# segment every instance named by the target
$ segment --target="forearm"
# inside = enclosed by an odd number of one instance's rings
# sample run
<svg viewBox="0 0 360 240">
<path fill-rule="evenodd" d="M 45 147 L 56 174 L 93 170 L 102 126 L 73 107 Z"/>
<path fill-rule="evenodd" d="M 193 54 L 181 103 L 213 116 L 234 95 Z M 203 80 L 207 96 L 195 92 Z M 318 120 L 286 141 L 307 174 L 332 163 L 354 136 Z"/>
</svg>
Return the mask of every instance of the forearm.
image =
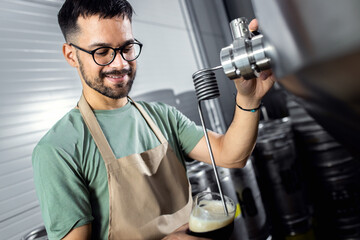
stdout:
<svg viewBox="0 0 360 240">
<path fill-rule="evenodd" d="M 227 167 L 241 167 L 245 166 L 247 160 L 255 146 L 257 136 L 259 117 L 260 119 L 260 111 L 256 110 L 255 112 L 242 110 L 238 107 L 234 107 L 236 108 L 234 115 L 234 118 L 226 134 L 219 139 L 222 141 L 217 141 L 220 145 L 215 148 L 220 150 L 216 152 L 217 163 Z M 274 78 L 272 75 L 271 71 L 265 71 L 260 74 L 259 78 L 250 80 L 246 80 L 242 79 L 234 80 L 238 93 L 236 97 L 236 103 L 244 109 L 255 109 L 259 107 L 262 98 L 272 86 L 274 82 Z"/>
<path fill-rule="evenodd" d="M 217 151 L 214 154 L 218 164 L 223 166 L 230 167 L 242 167 L 245 165 L 246 161 L 251 154 L 256 142 L 258 127 L 259 118 L 260 116 L 259 111 L 254 112 L 244 111 L 235 106 L 235 111 L 233 120 L 227 131 L 225 135 L 223 135 L 216 141 L 219 146 L 216 147 Z M 237 94 L 236 100 L 237 104 L 244 108 L 248 109 L 252 109 L 256 108 L 260 105 L 261 99 L 253 99 L 243 98 Z"/>
<path fill-rule="evenodd" d="M 233 120 L 226 133 L 227 134 L 222 135 L 208 130 L 208 135 L 215 161 L 218 166 L 230 168 L 240 168 L 244 166 L 254 147 L 256 141 L 259 117 L 259 111 L 253 112 L 244 111 L 236 107 Z M 188 157 L 211 164 L 211 161 L 205 138 L 204 136 L 190 153 Z M 248 98 L 243 99 L 238 95 L 236 98 L 237 103 L 244 108 L 252 109 L 258 107 L 260 103 L 260 99 L 256 99 L 252 100 Z"/>
</svg>

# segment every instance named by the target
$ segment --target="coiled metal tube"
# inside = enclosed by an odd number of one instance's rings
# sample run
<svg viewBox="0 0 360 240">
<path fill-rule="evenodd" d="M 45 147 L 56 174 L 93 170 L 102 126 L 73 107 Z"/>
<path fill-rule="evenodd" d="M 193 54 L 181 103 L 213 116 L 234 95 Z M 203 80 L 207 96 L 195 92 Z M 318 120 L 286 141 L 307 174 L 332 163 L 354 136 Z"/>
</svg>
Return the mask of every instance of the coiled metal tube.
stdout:
<svg viewBox="0 0 360 240">
<path fill-rule="evenodd" d="M 219 90 L 214 71 L 215 70 L 222 68 L 222 66 L 212 68 L 208 69 L 203 69 L 196 72 L 192 75 L 193 80 L 198 101 L 206 100 L 216 98 L 220 96 L 220 94 Z"/>
<path fill-rule="evenodd" d="M 217 170 L 216 165 L 211 146 L 208 136 L 205 123 L 202 112 L 201 105 L 201 101 L 216 98 L 220 96 L 220 94 L 214 71 L 215 70 L 222 68 L 222 66 L 218 66 L 213 68 L 200 70 L 193 74 L 193 80 L 195 87 L 196 94 L 198 99 L 198 109 L 202 126 L 208 149 L 211 161 L 217 184 L 223 205 L 226 215 L 228 215 L 228 211 L 223 194 L 223 193 Z"/>
</svg>

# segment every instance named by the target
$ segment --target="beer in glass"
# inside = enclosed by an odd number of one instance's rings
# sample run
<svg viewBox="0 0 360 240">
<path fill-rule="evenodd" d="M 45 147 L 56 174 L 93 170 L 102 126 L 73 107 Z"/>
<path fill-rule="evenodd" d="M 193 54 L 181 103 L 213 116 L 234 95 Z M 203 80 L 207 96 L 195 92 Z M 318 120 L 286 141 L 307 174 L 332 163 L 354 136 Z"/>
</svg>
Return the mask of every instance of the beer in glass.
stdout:
<svg viewBox="0 0 360 240">
<path fill-rule="evenodd" d="M 236 209 L 236 205 L 232 199 L 224 195 L 224 200 L 227 207 L 227 214 L 226 212 L 220 194 L 212 192 L 203 192 L 196 195 L 192 211 L 190 216 L 189 225 L 189 234 L 195 236 L 213 239 L 220 239 L 222 240 L 229 239 L 233 231 L 234 223 L 234 217 Z"/>
</svg>

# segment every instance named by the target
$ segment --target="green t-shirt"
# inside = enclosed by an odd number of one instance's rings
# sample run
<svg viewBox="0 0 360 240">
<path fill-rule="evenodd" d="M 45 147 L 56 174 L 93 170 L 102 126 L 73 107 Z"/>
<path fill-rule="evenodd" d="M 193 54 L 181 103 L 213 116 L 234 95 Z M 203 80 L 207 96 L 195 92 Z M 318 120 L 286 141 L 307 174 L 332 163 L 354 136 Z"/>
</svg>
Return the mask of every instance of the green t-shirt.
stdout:
<svg viewBox="0 0 360 240">
<path fill-rule="evenodd" d="M 84 122 L 78 109 L 73 109 L 54 125 L 40 141 L 34 150 L 32 159 L 33 163 L 35 185 L 42 212 L 42 216 L 47 230 L 49 239 L 62 239 L 71 229 L 92 222 L 92 239 L 107 239 L 109 219 L 109 200 L 107 174 L 104 162 L 87 127 Z M 99 110 L 93 111 L 116 157 L 121 158 L 136 153 L 140 153 L 156 147 L 160 143 L 140 113 L 131 102 L 121 108 L 113 110 Z M 161 131 L 175 152 L 179 160 L 184 164 L 184 158 L 195 146 L 203 135 L 202 129 L 174 108 L 164 104 L 139 102 L 144 108 Z"/>
</svg>

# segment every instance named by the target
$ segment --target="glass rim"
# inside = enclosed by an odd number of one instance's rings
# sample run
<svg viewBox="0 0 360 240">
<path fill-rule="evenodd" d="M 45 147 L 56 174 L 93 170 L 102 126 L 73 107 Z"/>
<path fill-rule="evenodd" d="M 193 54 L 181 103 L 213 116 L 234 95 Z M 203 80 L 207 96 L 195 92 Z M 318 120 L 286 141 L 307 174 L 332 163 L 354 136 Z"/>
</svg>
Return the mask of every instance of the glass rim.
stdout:
<svg viewBox="0 0 360 240">
<path fill-rule="evenodd" d="M 211 200 L 220 201 L 222 206 L 223 206 L 223 204 L 220 193 L 214 192 L 201 192 L 195 195 L 194 207 L 197 206 L 203 211 L 210 214 L 209 211 L 197 205 L 198 201 L 199 198 L 208 195 L 214 195 L 218 197 L 220 199 L 206 199 L 206 198 L 199 200 L 199 204 L 201 201 L 202 200 Z M 236 204 L 234 200 L 231 197 L 224 195 L 223 194 L 226 206 L 227 205 L 228 214 L 235 214 L 236 210 Z M 211 214 L 222 215 L 226 212 L 225 211 L 217 214 L 212 212 Z M 230 204 L 232 208 L 230 212 L 230 210 L 228 206 L 228 204 Z"/>
</svg>

